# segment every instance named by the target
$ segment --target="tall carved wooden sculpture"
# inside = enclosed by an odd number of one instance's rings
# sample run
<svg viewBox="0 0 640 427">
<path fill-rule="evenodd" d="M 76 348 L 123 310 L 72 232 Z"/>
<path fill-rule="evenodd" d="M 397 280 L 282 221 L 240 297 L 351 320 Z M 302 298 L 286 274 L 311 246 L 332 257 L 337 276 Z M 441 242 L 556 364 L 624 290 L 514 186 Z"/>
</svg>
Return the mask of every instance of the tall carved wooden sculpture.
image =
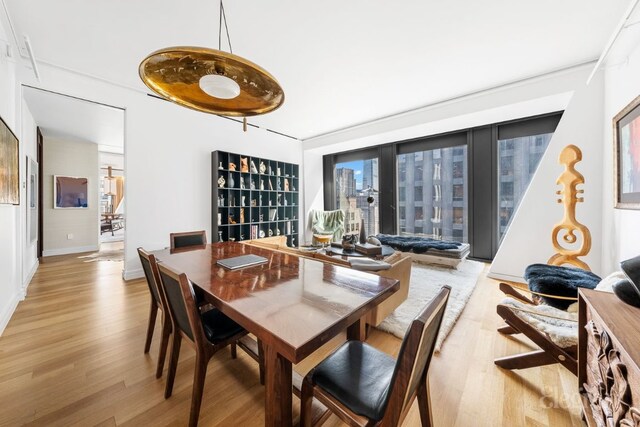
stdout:
<svg viewBox="0 0 640 427">
<path fill-rule="evenodd" d="M 555 192 L 563 197 L 556 200 L 564 205 L 564 216 L 561 222 L 556 225 L 552 232 L 552 241 L 556 254 L 549 259 L 548 264 L 553 265 L 560 265 L 569 264 L 590 271 L 589 265 L 577 258 L 587 255 L 591 248 L 591 235 L 589 229 L 576 219 L 576 204 L 584 201 L 584 197 L 577 197 L 581 194 L 585 191 L 576 187 L 585 182 L 584 176 L 575 169 L 575 165 L 582 160 L 582 152 L 576 145 L 569 145 L 562 150 L 558 161 L 565 166 L 565 170 L 558 178 L 556 183 L 563 186 L 563 189 Z M 575 245 L 580 235 L 582 236 L 581 243 L 578 248 L 565 248 L 562 244 Z"/>
</svg>

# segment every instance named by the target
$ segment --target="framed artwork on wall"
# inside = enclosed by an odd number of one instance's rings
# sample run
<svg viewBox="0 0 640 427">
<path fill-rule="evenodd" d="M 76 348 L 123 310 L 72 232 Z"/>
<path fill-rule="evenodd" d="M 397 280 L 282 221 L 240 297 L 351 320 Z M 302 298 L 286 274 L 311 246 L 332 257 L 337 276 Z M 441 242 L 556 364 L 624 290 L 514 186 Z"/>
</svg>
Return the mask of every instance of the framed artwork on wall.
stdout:
<svg viewBox="0 0 640 427">
<path fill-rule="evenodd" d="M 19 167 L 19 143 L 17 138 L 3 120 L 0 117 L 0 204 L 9 204 L 18 205 L 20 202 Z"/>
<path fill-rule="evenodd" d="M 54 209 L 84 209 L 88 208 L 88 178 L 76 177 L 60 176 L 54 175 Z"/>
<path fill-rule="evenodd" d="M 614 142 L 614 178 L 615 208 L 624 209 L 640 209 L 640 96 L 638 96 L 613 118 Z"/>
</svg>

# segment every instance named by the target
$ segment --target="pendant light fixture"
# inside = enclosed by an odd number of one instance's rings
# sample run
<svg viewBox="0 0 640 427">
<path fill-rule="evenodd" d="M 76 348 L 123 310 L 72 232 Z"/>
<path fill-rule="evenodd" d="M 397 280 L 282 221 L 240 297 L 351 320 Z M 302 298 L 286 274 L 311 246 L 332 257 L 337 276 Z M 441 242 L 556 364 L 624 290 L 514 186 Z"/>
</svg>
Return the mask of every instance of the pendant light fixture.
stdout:
<svg viewBox="0 0 640 427">
<path fill-rule="evenodd" d="M 152 90 L 163 98 L 183 106 L 200 111 L 223 116 L 243 117 L 244 128 L 246 132 L 246 117 L 268 113 L 280 107 L 284 101 L 284 92 L 275 78 L 261 67 L 244 58 L 233 54 L 223 3 L 220 0 L 219 39 L 218 49 L 199 47 L 169 47 L 153 52 L 142 61 L 139 67 L 139 74 L 144 83 Z M 222 27 L 224 23 L 229 52 L 222 51 Z"/>
</svg>

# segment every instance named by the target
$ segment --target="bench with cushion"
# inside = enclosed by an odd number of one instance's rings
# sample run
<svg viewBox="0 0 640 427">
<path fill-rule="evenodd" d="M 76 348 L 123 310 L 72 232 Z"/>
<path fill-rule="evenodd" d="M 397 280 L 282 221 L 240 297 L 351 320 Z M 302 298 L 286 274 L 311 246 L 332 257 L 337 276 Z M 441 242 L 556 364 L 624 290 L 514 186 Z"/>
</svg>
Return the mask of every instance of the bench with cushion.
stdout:
<svg viewBox="0 0 640 427">
<path fill-rule="evenodd" d="M 452 241 L 439 240 L 425 237 L 378 234 L 376 237 L 382 244 L 387 245 L 410 256 L 412 260 L 421 263 L 442 265 L 456 268 L 470 254 L 470 244 Z"/>
</svg>

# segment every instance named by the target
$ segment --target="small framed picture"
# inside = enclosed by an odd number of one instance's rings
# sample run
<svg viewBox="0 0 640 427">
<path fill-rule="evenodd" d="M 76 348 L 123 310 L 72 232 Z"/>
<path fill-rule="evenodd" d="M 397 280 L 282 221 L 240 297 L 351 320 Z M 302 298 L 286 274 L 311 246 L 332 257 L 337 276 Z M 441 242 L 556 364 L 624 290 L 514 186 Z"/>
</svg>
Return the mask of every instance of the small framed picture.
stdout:
<svg viewBox="0 0 640 427">
<path fill-rule="evenodd" d="M 624 209 L 640 209 L 640 96 L 638 96 L 618 114 L 613 118 L 614 142 L 614 178 L 615 208 Z"/>
</svg>

